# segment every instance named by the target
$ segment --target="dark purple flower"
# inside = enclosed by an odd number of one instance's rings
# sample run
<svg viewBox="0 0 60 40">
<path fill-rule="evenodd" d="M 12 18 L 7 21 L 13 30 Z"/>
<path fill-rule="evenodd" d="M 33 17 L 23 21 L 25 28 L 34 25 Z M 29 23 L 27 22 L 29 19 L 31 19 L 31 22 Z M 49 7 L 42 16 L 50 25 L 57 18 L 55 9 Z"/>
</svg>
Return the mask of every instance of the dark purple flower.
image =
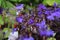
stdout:
<svg viewBox="0 0 60 40">
<path fill-rule="evenodd" d="M 41 4 L 40 3 L 37 9 L 38 11 L 44 9 L 46 9 L 45 5 Z"/>
<path fill-rule="evenodd" d="M 28 24 L 33 24 L 34 22 L 34 20 L 33 19 L 29 19 Z"/>
<path fill-rule="evenodd" d="M 0 7 L 0 14 L 2 14 L 3 8 Z"/>
<path fill-rule="evenodd" d="M 42 14 L 41 10 L 39 13 L 38 11 L 38 15 Z"/>
<path fill-rule="evenodd" d="M 50 11 L 45 11 L 45 14 L 49 15 L 50 13 Z"/>
<path fill-rule="evenodd" d="M 54 7 L 58 6 L 56 5 L 58 4 L 54 3 Z"/>
<path fill-rule="evenodd" d="M 22 23 L 23 22 L 23 18 L 21 17 L 17 17 L 16 20 L 17 22 Z"/>
<path fill-rule="evenodd" d="M 60 8 L 56 8 L 55 11 L 60 11 Z"/>
</svg>

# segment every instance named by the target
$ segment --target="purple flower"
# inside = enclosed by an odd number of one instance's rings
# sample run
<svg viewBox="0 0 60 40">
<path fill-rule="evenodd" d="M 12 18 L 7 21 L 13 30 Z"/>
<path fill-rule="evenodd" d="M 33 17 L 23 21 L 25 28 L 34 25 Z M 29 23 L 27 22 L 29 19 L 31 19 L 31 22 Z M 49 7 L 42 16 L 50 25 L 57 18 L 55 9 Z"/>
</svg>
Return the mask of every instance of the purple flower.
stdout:
<svg viewBox="0 0 60 40">
<path fill-rule="evenodd" d="M 24 4 L 20 4 L 16 6 L 17 11 L 18 10 L 23 8 L 24 6 Z"/>
<path fill-rule="evenodd" d="M 60 11 L 60 8 L 56 8 L 55 11 Z"/>
<path fill-rule="evenodd" d="M 0 14 L 2 14 L 3 8 L 0 7 Z"/>
<path fill-rule="evenodd" d="M 47 19 L 50 20 L 54 20 L 54 17 L 52 16 L 47 16 Z"/>
<path fill-rule="evenodd" d="M 46 36 L 46 32 L 48 31 L 45 30 L 41 30 L 40 33 L 41 36 Z"/>
<path fill-rule="evenodd" d="M 42 14 L 41 10 L 39 13 L 38 11 L 38 15 Z"/>
<path fill-rule="evenodd" d="M 60 12 L 55 12 L 51 15 L 53 16 L 57 16 L 56 17 L 60 18 Z"/>
<path fill-rule="evenodd" d="M 54 7 L 58 6 L 56 5 L 58 4 L 54 3 Z"/>
<path fill-rule="evenodd" d="M 21 17 L 17 17 L 16 20 L 17 22 L 22 23 L 23 22 L 23 18 Z"/>
<path fill-rule="evenodd" d="M 27 40 L 34 40 L 34 38 L 33 37 L 29 37 L 29 39 Z"/>
<path fill-rule="evenodd" d="M 40 3 L 37 9 L 38 11 L 44 9 L 46 9 L 45 5 L 41 4 Z"/>
<path fill-rule="evenodd" d="M 29 19 L 28 24 L 33 24 L 34 22 L 34 20 L 33 19 Z"/>
<path fill-rule="evenodd" d="M 24 40 L 34 40 L 34 38 L 32 37 L 28 37 L 30 38 L 24 38 Z"/>
<path fill-rule="evenodd" d="M 45 21 L 41 21 L 40 23 L 35 23 L 37 24 L 35 25 L 41 29 L 46 29 L 47 26 L 45 25 Z"/>
<path fill-rule="evenodd" d="M 45 14 L 49 15 L 50 13 L 50 11 L 45 11 Z"/>
<path fill-rule="evenodd" d="M 49 30 L 46 32 L 46 36 L 53 36 L 54 32 L 55 31 Z"/>
<path fill-rule="evenodd" d="M 13 28 L 12 31 L 13 34 L 16 30 L 19 30 L 17 28 Z"/>
</svg>

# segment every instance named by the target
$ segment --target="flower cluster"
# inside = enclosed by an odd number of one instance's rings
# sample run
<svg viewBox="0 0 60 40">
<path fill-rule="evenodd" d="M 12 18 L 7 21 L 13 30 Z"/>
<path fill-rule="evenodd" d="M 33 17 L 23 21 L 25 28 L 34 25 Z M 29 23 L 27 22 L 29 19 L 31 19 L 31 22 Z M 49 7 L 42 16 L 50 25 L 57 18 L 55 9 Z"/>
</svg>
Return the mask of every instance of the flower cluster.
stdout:
<svg viewBox="0 0 60 40">
<path fill-rule="evenodd" d="M 56 7 L 56 4 L 54 4 L 54 7 L 46 7 L 45 5 L 41 4 L 40 3 L 37 7 L 37 11 L 36 9 L 37 12 L 31 11 L 33 13 L 25 13 L 17 17 L 16 16 L 16 21 L 21 24 L 22 29 L 25 28 L 30 28 L 31 30 L 31 26 L 33 29 L 33 24 L 36 28 L 37 30 L 38 28 L 38 33 L 42 36 L 53 36 L 54 32 L 54 31 L 51 30 L 53 29 L 48 29 L 49 27 L 48 26 L 50 24 L 46 23 L 48 19 L 50 21 L 57 19 L 55 18 L 58 18 L 59 20 L 60 16 L 60 11 L 59 13 L 60 9 L 59 11 L 60 8 Z M 47 20 L 46 21 L 46 19 L 47 19 Z M 23 27 L 22 28 L 22 26 L 23 26 Z M 48 25 L 47 25 L 47 24 L 48 24 Z"/>
</svg>

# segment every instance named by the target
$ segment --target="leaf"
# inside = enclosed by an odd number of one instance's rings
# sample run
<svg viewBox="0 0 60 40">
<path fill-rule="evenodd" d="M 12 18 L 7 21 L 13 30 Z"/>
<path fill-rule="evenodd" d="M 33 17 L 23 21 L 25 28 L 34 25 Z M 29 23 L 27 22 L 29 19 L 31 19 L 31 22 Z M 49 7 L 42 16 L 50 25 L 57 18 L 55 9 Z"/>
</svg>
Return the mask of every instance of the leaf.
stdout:
<svg viewBox="0 0 60 40">
<path fill-rule="evenodd" d="M 4 33 L 7 29 L 8 31 L 8 28 L 4 28 L 3 31 Z"/>
<path fill-rule="evenodd" d="M 0 24 L 3 25 L 4 23 L 4 22 L 1 15 L 0 16 Z"/>
<path fill-rule="evenodd" d="M 11 3 L 8 1 L 6 1 L 7 8 L 14 8 L 15 6 Z"/>
<path fill-rule="evenodd" d="M 23 0 L 18 0 L 18 2 L 21 2 Z"/>
<path fill-rule="evenodd" d="M 1 6 L 6 9 L 15 7 L 13 4 L 8 1 L 2 1 L 2 5 Z"/>
<path fill-rule="evenodd" d="M 47 5 L 48 3 L 49 6 L 53 6 L 54 4 L 55 3 L 60 4 L 60 0 L 44 0 L 43 3 L 43 4 Z"/>
<path fill-rule="evenodd" d="M 10 0 L 8 1 L 16 2 L 19 0 Z"/>
<path fill-rule="evenodd" d="M 46 3 L 51 6 L 54 5 L 55 0 L 46 0 Z"/>
<path fill-rule="evenodd" d="M 35 0 L 35 3 L 39 3 L 39 0 Z"/>
<path fill-rule="evenodd" d="M 9 18 L 7 17 L 4 18 L 6 23 L 7 22 L 9 21 Z"/>
<path fill-rule="evenodd" d="M 3 38 L 3 33 L 1 29 L 0 34 L 0 40 L 4 39 Z"/>
<path fill-rule="evenodd" d="M 1 7 L 6 8 L 6 1 L 2 1 L 2 3 Z"/>
<path fill-rule="evenodd" d="M 16 10 L 12 9 L 9 10 L 10 14 L 15 15 L 16 15 Z"/>
<path fill-rule="evenodd" d="M 6 32 L 6 35 L 5 33 L 4 38 L 8 38 L 9 35 L 11 31 L 12 30 L 8 28 L 4 28 L 3 31 L 4 32 Z"/>
<path fill-rule="evenodd" d="M 56 0 L 54 1 L 58 4 L 60 4 L 60 0 Z"/>
<path fill-rule="evenodd" d="M 46 0 L 44 0 L 42 3 L 45 5 L 47 5 Z"/>
<path fill-rule="evenodd" d="M 2 3 L 2 0 L 0 0 L 0 7 Z"/>
</svg>

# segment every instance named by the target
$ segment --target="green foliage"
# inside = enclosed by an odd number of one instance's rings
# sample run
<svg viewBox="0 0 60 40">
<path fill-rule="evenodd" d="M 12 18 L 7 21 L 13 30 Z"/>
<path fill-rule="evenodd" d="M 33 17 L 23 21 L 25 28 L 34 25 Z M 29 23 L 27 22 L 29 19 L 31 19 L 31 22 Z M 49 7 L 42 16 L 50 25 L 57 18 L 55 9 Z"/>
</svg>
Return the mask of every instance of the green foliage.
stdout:
<svg viewBox="0 0 60 40">
<path fill-rule="evenodd" d="M 0 7 L 2 3 L 2 0 L 0 0 Z"/>
<path fill-rule="evenodd" d="M 6 9 L 11 8 L 15 7 L 14 6 L 11 2 L 4 0 L 0 0 L 0 6 Z"/>
<path fill-rule="evenodd" d="M 2 16 L 0 14 L 0 25 L 3 25 L 4 23 Z"/>
<path fill-rule="evenodd" d="M 16 10 L 14 9 L 9 9 L 10 14 L 15 15 L 16 15 Z"/>
<path fill-rule="evenodd" d="M 8 1 L 15 2 L 21 2 L 23 0 L 10 0 Z"/>
<path fill-rule="evenodd" d="M 17 2 L 17 0 L 16 0 L 10 0 L 8 1 Z"/>
<path fill-rule="evenodd" d="M 48 3 L 49 6 L 53 6 L 54 3 L 60 4 L 60 0 L 44 0 L 43 3 L 43 4 L 47 5 Z"/>
<path fill-rule="evenodd" d="M 4 27 L 3 32 L 6 32 L 6 35 L 5 33 L 4 38 L 8 38 L 9 34 L 10 36 L 11 29 L 9 28 L 5 28 Z"/>
<path fill-rule="evenodd" d="M 6 1 L 6 5 L 8 6 L 5 7 L 10 8 L 14 8 L 15 6 L 11 3 L 8 1 Z"/>
<path fill-rule="evenodd" d="M 8 23 L 9 22 L 9 18 L 7 17 L 5 17 L 4 21 L 5 19 L 5 23 Z"/>
</svg>

